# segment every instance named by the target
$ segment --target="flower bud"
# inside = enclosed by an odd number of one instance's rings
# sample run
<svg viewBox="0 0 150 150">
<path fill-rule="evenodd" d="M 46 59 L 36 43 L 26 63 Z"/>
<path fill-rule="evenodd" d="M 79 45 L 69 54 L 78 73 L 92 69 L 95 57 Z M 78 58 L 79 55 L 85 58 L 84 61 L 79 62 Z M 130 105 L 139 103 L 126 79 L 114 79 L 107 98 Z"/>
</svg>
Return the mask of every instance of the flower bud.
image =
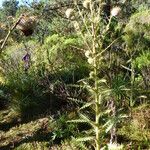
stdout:
<svg viewBox="0 0 150 150">
<path fill-rule="evenodd" d="M 121 9 L 120 7 L 116 7 L 112 8 L 111 12 L 111 16 L 116 16 L 120 13 Z"/>
<path fill-rule="evenodd" d="M 95 78 L 95 74 L 92 70 L 89 75 L 89 77 L 92 78 L 90 79 Z"/>
<path fill-rule="evenodd" d="M 99 16 L 98 16 L 94 18 L 94 23 L 98 23 L 99 21 Z"/>
<path fill-rule="evenodd" d="M 78 30 L 80 29 L 79 24 L 77 21 L 74 21 L 73 24 L 75 29 Z"/>
<path fill-rule="evenodd" d="M 66 17 L 69 18 L 70 18 L 71 14 L 72 14 L 73 10 L 72 8 L 68 8 L 65 13 Z"/>
<path fill-rule="evenodd" d="M 91 53 L 90 52 L 88 49 L 85 53 L 85 55 L 88 59 L 89 58 Z"/>
<path fill-rule="evenodd" d="M 94 61 L 93 58 L 88 58 L 88 62 L 89 64 L 93 64 Z"/>
<path fill-rule="evenodd" d="M 85 0 L 83 3 L 83 7 L 88 8 L 91 1 L 92 0 Z"/>
<path fill-rule="evenodd" d="M 74 0 L 74 4 L 77 5 L 77 0 Z"/>
</svg>

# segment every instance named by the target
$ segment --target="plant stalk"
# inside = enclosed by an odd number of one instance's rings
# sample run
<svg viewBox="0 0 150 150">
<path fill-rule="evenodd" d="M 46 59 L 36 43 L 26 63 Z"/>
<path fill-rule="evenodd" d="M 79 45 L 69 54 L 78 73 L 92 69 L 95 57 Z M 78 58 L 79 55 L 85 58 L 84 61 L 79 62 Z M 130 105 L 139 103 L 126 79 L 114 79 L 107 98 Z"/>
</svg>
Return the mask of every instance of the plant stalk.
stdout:
<svg viewBox="0 0 150 150">
<path fill-rule="evenodd" d="M 95 101 L 95 120 L 96 128 L 95 126 L 96 141 L 96 146 L 95 150 L 100 150 L 100 134 L 99 125 L 99 121 L 100 105 L 99 96 L 98 81 L 98 76 L 97 78 L 98 72 L 98 66 L 97 62 L 98 62 L 96 55 L 97 54 L 96 47 L 96 35 L 94 23 L 92 23 L 93 40 L 93 48 L 92 50 L 94 58 L 94 66 L 93 64 L 94 68 L 94 72 L 95 76 L 94 81 L 94 85 L 95 93 L 94 97 Z"/>
</svg>

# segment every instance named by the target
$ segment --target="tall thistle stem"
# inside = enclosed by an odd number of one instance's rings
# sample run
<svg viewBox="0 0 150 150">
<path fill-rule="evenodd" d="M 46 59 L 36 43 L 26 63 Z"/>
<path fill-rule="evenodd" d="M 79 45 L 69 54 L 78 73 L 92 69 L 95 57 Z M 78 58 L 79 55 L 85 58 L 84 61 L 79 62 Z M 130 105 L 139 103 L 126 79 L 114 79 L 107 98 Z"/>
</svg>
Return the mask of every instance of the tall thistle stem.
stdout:
<svg viewBox="0 0 150 150">
<path fill-rule="evenodd" d="M 95 121 L 96 125 L 95 129 L 96 139 L 96 150 L 100 150 L 100 138 L 99 123 L 99 115 L 100 111 L 99 102 L 99 95 L 98 84 L 98 80 L 97 73 L 98 75 L 97 61 L 97 57 L 95 57 L 94 62 L 94 71 L 95 77 L 94 81 L 95 79 L 94 83 L 95 81 L 94 85 L 95 95 L 94 94 L 95 104 Z M 93 38 L 93 52 L 95 56 L 96 53 L 95 45 L 95 41 Z"/>
<path fill-rule="evenodd" d="M 96 46 L 96 37 L 95 26 L 93 22 L 92 24 L 92 28 L 93 40 L 92 53 L 94 54 L 92 54 L 94 57 L 94 64 L 93 62 L 94 71 L 93 69 L 95 77 L 94 80 L 94 87 L 95 95 L 94 93 L 95 107 L 95 122 L 96 126 L 95 126 L 96 142 L 96 148 L 94 149 L 99 150 L 100 150 L 100 135 L 99 124 L 99 120 L 100 106 L 99 108 L 100 104 L 99 97 L 98 80 L 98 76 L 97 78 L 98 72 L 98 67 L 96 53 L 97 55 Z"/>
</svg>

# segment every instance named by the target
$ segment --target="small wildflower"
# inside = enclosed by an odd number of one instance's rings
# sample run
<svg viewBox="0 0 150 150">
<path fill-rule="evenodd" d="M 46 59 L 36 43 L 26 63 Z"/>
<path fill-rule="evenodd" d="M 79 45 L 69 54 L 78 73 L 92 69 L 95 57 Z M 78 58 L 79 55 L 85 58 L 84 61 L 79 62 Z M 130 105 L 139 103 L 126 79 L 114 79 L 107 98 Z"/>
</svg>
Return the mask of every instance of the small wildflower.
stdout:
<svg viewBox="0 0 150 150">
<path fill-rule="evenodd" d="M 73 10 L 72 8 L 68 8 L 65 13 L 66 17 L 69 18 L 70 18 L 71 14 L 72 14 Z"/>
<path fill-rule="evenodd" d="M 85 53 L 85 55 L 88 59 L 89 58 L 91 53 L 90 52 L 88 49 Z"/>
<path fill-rule="evenodd" d="M 94 23 L 98 23 L 99 21 L 99 16 L 98 16 L 94 18 Z"/>
<path fill-rule="evenodd" d="M 76 21 L 74 21 L 73 24 L 75 29 L 78 30 L 79 30 L 79 23 Z"/>
<path fill-rule="evenodd" d="M 121 8 L 119 7 L 114 7 L 113 9 L 112 7 L 111 14 L 113 16 L 117 16 L 121 10 Z"/>
<path fill-rule="evenodd" d="M 122 150 L 123 149 L 123 145 L 122 145 L 115 143 L 113 143 L 109 144 L 111 143 L 107 144 L 109 150 Z"/>
<path fill-rule="evenodd" d="M 98 42 L 97 44 L 96 42 L 95 47 L 98 48 L 99 46 Z"/>
<path fill-rule="evenodd" d="M 77 0 L 74 0 L 74 4 L 77 5 Z"/>
<path fill-rule="evenodd" d="M 83 7 L 88 8 L 89 4 L 90 4 L 91 0 L 85 0 L 83 3 Z"/>
<path fill-rule="evenodd" d="M 91 71 L 89 75 L 90 78 L 93 78 L 95 75 L 93 71 Z"/>
<path fill-rule="evenodd" d="M 88 62 L 89 64 L 93 64 L 94 61 L 93 58 L 88 58 Z"/>
</svg>

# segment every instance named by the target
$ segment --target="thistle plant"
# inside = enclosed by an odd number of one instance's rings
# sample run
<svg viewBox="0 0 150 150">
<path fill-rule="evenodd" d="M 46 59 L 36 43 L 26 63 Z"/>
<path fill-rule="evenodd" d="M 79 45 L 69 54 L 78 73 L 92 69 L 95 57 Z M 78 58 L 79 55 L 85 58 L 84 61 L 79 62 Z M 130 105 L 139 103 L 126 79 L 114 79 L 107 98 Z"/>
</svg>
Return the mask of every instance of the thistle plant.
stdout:
<svg viewBox="0 0 150 150">
<path fill-rule="evenodd" d="M 107 46 L 105 40 L 108 34 L 110 34 L 110 28 L 114 17 L 118 15 L 121 9 L 118 7 L 114 7 L 110 12 L 110 16 L 105 16 L 105 13 L 103 7 L 105 4 L 102 0 L 97 1 L 93 0 L 85 0 L 82 7 L 75 2 L 75 6 L 74 10 L 70 8 L 65 12 L 68 19 L 72 12 L 74 14 L 73 20 L 73 24 L 75 28 L 77 33 L 81 36 L 84 42 L 85 46 L 84 53 L 86 58 L 89 65 L 90 70 L 89 77 L 80 81 L 87 90 L 90 96 L 90 100 L 83 105 L 80 109 L 79 113 L 80 119 L 76 120 L 72 120 L 71 122 L 86 122 L 91 126 L 93 133 L 83 138 L 79 138 L 78 141 L 83 141 L 92 140 L 95 142 L 94 146 L 95 150 L 99 150 L 102 146 L 103 142 L 104 129 L 108 126 L 107 132 L 113 127 L 112 123 L 110 126 L 110 119 L 108 123 L 103 116 L 109 115 L 113 110 L 106 109 L 105 105 L 109 96 L 111 92 L 106 79 L 105 76 L 100 75 L 100 71 L 101 71 L 105 62 L 105 56 L 107 52 L 110 48 L 118 39 L 111 40 Z M 89 115 L 85 113 L 88 108 L 94 112 L 94 119 Z"/>
</svg>

